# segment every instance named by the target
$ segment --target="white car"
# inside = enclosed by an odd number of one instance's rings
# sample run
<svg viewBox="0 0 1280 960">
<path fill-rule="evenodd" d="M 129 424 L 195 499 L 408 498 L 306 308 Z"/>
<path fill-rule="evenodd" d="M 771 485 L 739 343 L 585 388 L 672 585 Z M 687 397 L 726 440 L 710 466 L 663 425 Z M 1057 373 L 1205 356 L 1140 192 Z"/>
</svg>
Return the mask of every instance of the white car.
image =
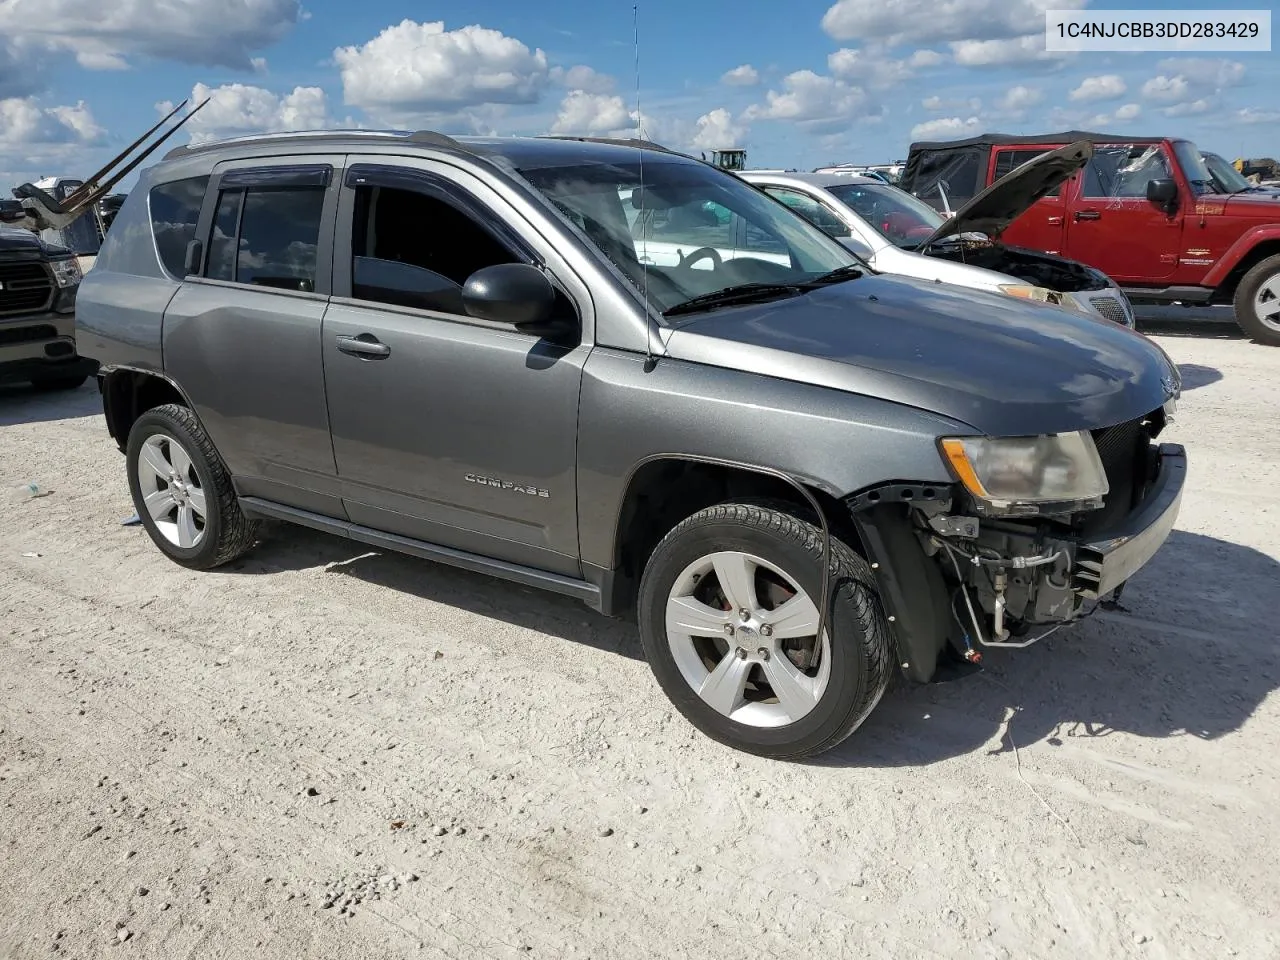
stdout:
<svg viewBox="0 0 1280 960">
<path fill-rule="evenodd" d="M 737 175 L 758 186 L 842 242 L 877 271 L 1044 301 L 1132 328 L 1135 314 L 1127 297 L 1109 277 L 1088 265 L 1045 253 L 1006 246 L 991 238 L 1041 196 L 1070 175 L 1069 164 L 1039 164 L 1034 160 L 1006 175 L 947 220 L 921 200 L 876 178 L 836 174 L 745 171 Z M 963 231 L 969 224 L 980 225 L 987 232 Z"/>
</svg>

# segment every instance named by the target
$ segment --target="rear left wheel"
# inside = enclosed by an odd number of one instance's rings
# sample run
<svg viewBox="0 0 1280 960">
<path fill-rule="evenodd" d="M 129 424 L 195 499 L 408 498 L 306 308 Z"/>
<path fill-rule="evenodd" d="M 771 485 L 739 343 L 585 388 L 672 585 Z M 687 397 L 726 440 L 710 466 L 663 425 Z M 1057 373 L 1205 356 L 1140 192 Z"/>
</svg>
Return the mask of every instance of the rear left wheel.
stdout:
<svg viewBox="0 0 1280 960">
<path fill-rule="evenodd" d="M 137 514 L 154 542 L 172 561 L 196 569 L 209 569 L 226 563 L 245 553 L 255 542 L 257 523 L 246 518 L 239 506 L 229 474 L 197 418 L 187 407 L 171 403 L 146 411 L 131 428 L 126 452 L 128 479 Z"/>
<path fill-rule="evenodd" d="M 822 564 L 822 537 L 817 527 L 782 509 L 750 504 L 721 504 L 699 512 L 674 528 L 656 548 L 643 574 L 638 609 L 641 636 L 646 655 L 660 686 L 682 714 L 707 735 L 737 749 L 778 759 L 797 759 L 821 753 L 842 741 L 862 723 L 882 696 L 890 676 L 890 641 L 869 567 L 846 544 L 833 537 L 830 555 L 832 600 L 820 639 L 817 634 Z"/>
</svg>

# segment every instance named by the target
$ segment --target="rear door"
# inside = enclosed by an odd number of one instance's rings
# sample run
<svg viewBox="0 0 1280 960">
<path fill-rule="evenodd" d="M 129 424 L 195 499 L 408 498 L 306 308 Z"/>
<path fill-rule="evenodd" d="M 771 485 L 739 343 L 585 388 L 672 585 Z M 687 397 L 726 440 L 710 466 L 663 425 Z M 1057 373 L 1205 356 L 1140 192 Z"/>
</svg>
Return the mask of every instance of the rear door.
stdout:
<svg viewBox="0 0 1280 960">
<path fill-rule="evenodd" d="M 564 575 L 578 575 L 576 472 L 577 417 L 583 365 L 589 352 L 594 327 L 590 292 L 556 250 L 499 193 L 474 175 L 448 164 L 423 158 L 352 157 L 342 191 L 334 263 L 334 298 L 324 319 L 323 362 L 334 450 L 346 510 L 351 521 L 384 531 Z M 459 293 L 468 276 L 481 267 L 511 262 L 542 263 L 561 291 L 561 309 L 579 320 L 581 335 L 576 342 L 556 343 L 466 314 Z"/>
<path fill-rule="evenodd" d="M 1174 173 L 1175 166 L 1162 143 L 1118 144 L 1096 144 L 1093 156 L 1079 178 L 1067 221 L 1066 256 L 1098 268 L 1121 284 L 1156 285 L 1168 280 L 1177 268 L 1185 210 L 1195 202 L 1186 185 Z M 1171 213 L 1146 198 L 1147 184 L 1153 179 L 1175 179 L 1179 184 L 1179 204 Z"/>
<path fill-rule="evenodd" d="M 164 314 L 163 347 L 166 370 L 182 385 L 234 478 L 238 492 L 341 518 L 342 512 L 326 408 L 320 326 L 329 299 L 333 227 L 344 157 L 310 155 L 224 162 L 215 168 L 195 235 L 203 244 L 196 273 L 187 276 Z"/>
<path fill-rule="evenodd" d="M 1063 193 L 1070 188 L 1071 181 L 1066 182 L 1033 205 L 1010 224 L 1000 236 L 1003 243 L 1061 255 L 1066 235 L 1065 217 L 1066 205 Z M 1007 146 L 994 148 L 988 183 L 994 183 L 1020 166 L 1044 154 L 1053 147 L 1038 146 Z"/>
</svg>

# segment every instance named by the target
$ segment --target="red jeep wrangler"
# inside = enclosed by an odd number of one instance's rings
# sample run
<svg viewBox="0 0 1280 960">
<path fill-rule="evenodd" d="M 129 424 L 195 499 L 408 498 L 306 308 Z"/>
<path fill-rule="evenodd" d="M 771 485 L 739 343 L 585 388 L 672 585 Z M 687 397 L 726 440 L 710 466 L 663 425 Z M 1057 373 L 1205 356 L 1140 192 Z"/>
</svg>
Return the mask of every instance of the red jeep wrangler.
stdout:
<svg viewBox="0 0 1280 960">
<path fill-rule="evenodd" d="M 948 142 L 913 142 L 901 186 L 944 212 L 953 210 L 1016 167 L 1052 149 L 1086 139 L 1093 144 L 1093 156 L 1083 169 L 1049 194 L 1033 204 L 1001 233 L 1001 243 L 1046 251 L 1089 264 L 1110 275 L 1136 303 L 1233 304 L 1236 321 L 1245 332 L 1261 343 L 1280 346 L 1280 198 L 1249 190 L 1236 191 L 1214 179 L 1195 144 L 1183 139 L 1139 139 L 1075 131 L 1045 136 L 1021 137 L 994 134 Z"/>
</svg>

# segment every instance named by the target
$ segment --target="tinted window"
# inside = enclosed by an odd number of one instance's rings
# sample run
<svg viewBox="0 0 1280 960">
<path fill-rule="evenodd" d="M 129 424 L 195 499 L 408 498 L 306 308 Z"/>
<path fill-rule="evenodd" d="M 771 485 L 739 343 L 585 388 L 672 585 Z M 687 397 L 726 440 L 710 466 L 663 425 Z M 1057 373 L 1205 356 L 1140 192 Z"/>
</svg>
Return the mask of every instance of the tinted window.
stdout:
<svg viewBox="0 0 1280 960">
<path fill-rule="evenodd" d="M 357 188 L 353 234 L 352 295 L 359 299 L 464 315 L 461 288 L 470 275 L 482 267 L 518 261 L 509 249 L 469 215 L 442 199 L 411 190 L 366 186 Z"/>
<path fill-rule="evenodd" d="M 152 226 L 157 248 L 164 268 L 175 277 L 184 277 L 186 247 L 194 236 L 209 177 L 197 177 L 161 184 L 151 189 L 149 197 Z"/>
<path fill-rule="evenodd" d="M 244 197 L 237 248 L 236 282 L 291 290 L 314 291 L 320 223 L 325 190 L 312 189 L 248 189 Z"/>
<path fill-rule="evenodd" d="M 806 194 L 779 187 L 767 187 L 765 191 L 825 232 L 834 237 L 850 236 L 850 232 L 847 226 L 830 210 L 818 200 Z"/>
<path fill-rule="evenodd" d="M 232 281 L 235 276 L 235 262 L 236 236 L 238 231 L 243 191 L 235 190 L 222 192 L 216 209 L 210 242 L 205 275 L 213 279 Z"/>
<path fill-rule="evenodd" d="M 1093 198 L 1145 198 L 1149 180 L 1171 177 L 1168 163 L 1159 144 L 1119 145 L 1097 145 L 1092 159 L 1087 164 L 1082 196 Z"/>
<path fill-rule="evenodd" d="M 944 218 L 927 204 L 900 189 L 887 184 L 858 182 L 835 184 L 825 189 L 859 215 L 867 224 L 898 246 L 908 249 L 916 248 L 944 222 Z"/>
<path fill-rule="evenodd" d="M 1020 166 L 1048 152 L 1048 150 L 1006 150 L 997 150 L 993 175 L 994 180 L 998 180 Z M 1045 196 L 1052 197 L 1060 196 L 1061 186 L 1059 186 Z"/>
</svg>

